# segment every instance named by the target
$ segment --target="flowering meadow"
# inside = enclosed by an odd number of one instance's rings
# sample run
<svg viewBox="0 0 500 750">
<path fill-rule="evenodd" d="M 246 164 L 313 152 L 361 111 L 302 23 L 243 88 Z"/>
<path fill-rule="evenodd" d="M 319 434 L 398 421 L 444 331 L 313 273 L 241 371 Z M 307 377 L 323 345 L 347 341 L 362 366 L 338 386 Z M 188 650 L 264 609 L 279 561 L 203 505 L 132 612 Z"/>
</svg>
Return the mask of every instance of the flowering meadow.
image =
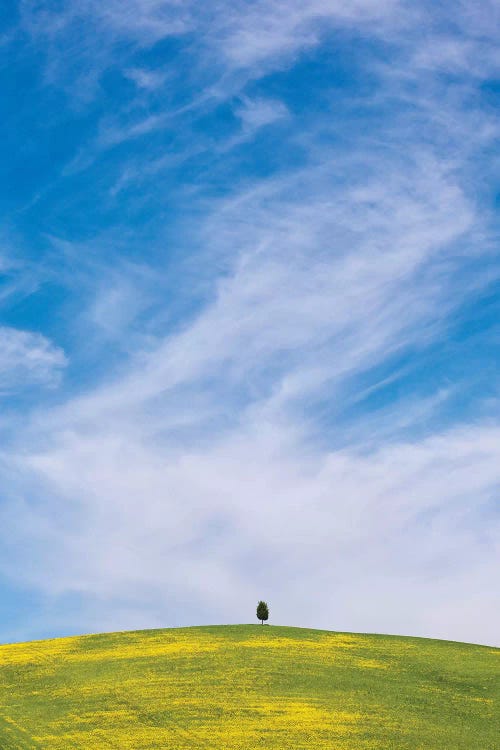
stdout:
<svg viewBox="0 0 500 750">
<path fill-rule="evenodd" d="M 249 625 L 142 631 L 77 637 L 0 646 L 0 749 L 5 750 L 99 750 L 200 749 L 235 750 L 310 748 L 316 750 L 493 750 L 499 747 L 500 649 L 425 639 L 340 633 L 284 627 Z"/>
</svg>

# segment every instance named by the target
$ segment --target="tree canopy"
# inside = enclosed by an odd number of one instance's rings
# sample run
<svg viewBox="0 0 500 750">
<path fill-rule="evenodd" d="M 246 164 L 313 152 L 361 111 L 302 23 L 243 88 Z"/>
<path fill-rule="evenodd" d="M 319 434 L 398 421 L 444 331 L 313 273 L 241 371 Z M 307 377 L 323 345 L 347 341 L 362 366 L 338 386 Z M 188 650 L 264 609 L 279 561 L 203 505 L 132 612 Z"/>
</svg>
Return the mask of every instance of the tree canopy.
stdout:
<svg viewBox="0 0 500 750">
<path fill-rule="evenodd" d="M 259 601 L 257 607 L 257 612 L 256 610 L 257 617 L 260 621 L 263 626 L 265 620 L 268 620 L 269 616 L 269 609 L 267 603 L 263 601 Z"/>
</svg>

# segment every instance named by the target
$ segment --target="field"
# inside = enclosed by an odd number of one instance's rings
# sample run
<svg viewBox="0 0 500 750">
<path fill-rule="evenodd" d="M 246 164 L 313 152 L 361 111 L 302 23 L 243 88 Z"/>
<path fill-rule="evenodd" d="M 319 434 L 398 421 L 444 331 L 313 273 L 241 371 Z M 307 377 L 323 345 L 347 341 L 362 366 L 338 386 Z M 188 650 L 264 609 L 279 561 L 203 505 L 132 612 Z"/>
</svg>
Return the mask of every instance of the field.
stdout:
<svg viewBox="0 0 500 750">
<path fill-rule="evenodd" d="M 500 691 L 500 649 L 427 639 L 340 633 L 256 624 L 143 631 L 78 637 L 0 646 L 0 749 L 82 750 L 175 749 L 253 750 L 257 748 L 333 750 L 496 750 L 500 747 L 499 695 Z"/>
</svg>

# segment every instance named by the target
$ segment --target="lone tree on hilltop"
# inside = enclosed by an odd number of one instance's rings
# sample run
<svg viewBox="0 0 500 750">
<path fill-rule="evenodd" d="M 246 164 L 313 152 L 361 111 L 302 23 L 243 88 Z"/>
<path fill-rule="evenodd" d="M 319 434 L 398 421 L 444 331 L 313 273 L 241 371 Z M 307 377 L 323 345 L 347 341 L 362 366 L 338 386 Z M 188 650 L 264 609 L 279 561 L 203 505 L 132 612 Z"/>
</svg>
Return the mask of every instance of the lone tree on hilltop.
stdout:
<svg viewBox="0 0 500 750">
<path fill-rule="evenodd" d="M 257 607 L 256 616 L 260 620 L 262 625 L 264 624 L 264 620 L 268 620 L 269 616 L 269 609 L 267 603 L 263 601 L 259 601 Z"/>
</svg>

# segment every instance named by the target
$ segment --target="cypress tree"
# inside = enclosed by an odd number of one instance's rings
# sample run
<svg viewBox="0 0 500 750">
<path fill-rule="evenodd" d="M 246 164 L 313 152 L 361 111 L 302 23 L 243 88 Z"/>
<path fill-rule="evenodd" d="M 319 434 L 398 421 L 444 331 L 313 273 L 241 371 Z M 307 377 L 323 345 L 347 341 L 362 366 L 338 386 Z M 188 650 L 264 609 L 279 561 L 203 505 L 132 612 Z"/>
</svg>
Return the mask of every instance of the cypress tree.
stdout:
<svg viewBox="0 0 500 750">
<path fill-rule="evenodd" d="M 269 609 L 267 603 L 263 601 L 259 601 L 257 607 L 257 612 L 256 610 L 257 617 L 261 622 L 262 626 L 264 624 L 264 620 L 268 620 L 269 616 Z"/>
</svg>

